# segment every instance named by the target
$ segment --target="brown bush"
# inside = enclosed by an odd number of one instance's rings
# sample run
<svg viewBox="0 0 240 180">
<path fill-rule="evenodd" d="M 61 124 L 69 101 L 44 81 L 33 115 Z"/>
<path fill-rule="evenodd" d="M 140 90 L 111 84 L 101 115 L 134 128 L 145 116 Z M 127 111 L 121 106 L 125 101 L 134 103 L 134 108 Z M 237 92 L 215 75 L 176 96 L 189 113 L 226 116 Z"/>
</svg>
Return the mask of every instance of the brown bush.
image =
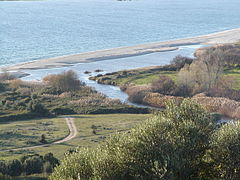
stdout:
<svg viewBox="0 0 240 180">
<path fill-rule="evenodd" d="M 128 96 L 129 101 L 136 103 L 142 104 L 143 102 L 143 100 L 145 96 L 148 92 L 151 92 L 151 86 L 145 85 L 139 85 L 137 86 L 131 86 L 127 87 L 125 91 L 128 94 L 129 98 Z"/>
<path fill-rule="evenodd" d="M 160 108 L 164 108 L 167 102 L 172 101 L 173 101 L 177 104 L 180 104 L 184 98 L 180 97 L 172 96 L 163 95 L 159 93 L 147 93 L 144 98 L 143 101 L 144 104 L 151 106 Z"/>
<path fill-rule="evenodd" d="M 77 75 L 74 71 L 71 70 L 58 74 L 49 75 L 43 78 L 43 81 L 47 83 L 47 85 L 51 87 L 56 89 L 57 91 L 62 92 L 73 91 L 78 90 L 81 88 L 79 87 L 85 84 L 83 83 L 79 80 Z"/>
<path fill-rule="evenodd" d="M 239 102 L 225 98 L 219 97 L 208 97 L 204 95 L 201 94 L 201 96 L 197 95 L 192 98 L 193 101 L 202 105 L 207 110 L 210 112 L 212 112 L 214 111 L 229 117 L 234 118 L 240 118 L 240 102 Z"/>
<path fill-rule="evenodd" d="M 171 95 L 174 94 L 174 91 L 176 87 L 175 83 L 170 77 L 166 76 L 160 76 L 159 79 L 155 80 L 151 83 L 151 88 L 152 92 L 156 92 L 167 95 Z"/>
<path fill-rule="evenodd" d="M 4 82 L 3 81 L 16 79 L 16 77 L 11 74 L 7 72 L 3 72 L 5 73 L 0 73 L 0 82 Z"/>
</svg>

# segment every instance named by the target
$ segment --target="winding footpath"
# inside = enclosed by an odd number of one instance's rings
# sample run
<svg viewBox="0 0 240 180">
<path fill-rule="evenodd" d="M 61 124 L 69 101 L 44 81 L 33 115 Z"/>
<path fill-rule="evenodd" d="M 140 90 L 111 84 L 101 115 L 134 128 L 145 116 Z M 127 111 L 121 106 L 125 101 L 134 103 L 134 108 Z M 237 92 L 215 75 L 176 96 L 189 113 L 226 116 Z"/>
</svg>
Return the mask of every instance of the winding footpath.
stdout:
<svg viewBox="0 0 240 180">
<path fill-rule="evenodd" d="M 4 150 L 0 150 L 0 152 L 19 151 L 22 150 L 27 150 L 36 148 L 41 147 L 48 147 L 54 145 L 63 143 L 68 141 L 71 140 L 76 137 L 77 133 L 77 129 L 74 123 L 74 118 L 69 117 L 65 117 L 66 121 L 69 131 L 69 132 L 68 136 L 60 140 L 58 140 L 54 142 L 47 144 L 38 145 L 26 147 L 10 149 Z"/>
</svg>

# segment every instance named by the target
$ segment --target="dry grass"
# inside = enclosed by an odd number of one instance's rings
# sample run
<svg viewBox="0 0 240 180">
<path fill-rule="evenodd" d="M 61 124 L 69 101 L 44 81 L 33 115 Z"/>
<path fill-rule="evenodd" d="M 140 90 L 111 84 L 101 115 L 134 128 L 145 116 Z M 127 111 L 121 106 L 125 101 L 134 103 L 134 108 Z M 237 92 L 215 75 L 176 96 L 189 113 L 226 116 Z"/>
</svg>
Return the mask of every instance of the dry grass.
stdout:
<svg viewBox="0 0 240 180">
<path fill-rule="evenodd" d="M 121 104 L 120 100 L 116 99 L 115 99 L 106 98 L 106 96 L 102 94 L 98 93 L 93 93 L 95 94 L 90 94 L 89 96 L 83 97 L 77 100 L 70 101 L 69 104 L 76 104 L 80 106 L 84 106 L 88 105 L 89 107 L 89 105 L 93 106 L 106 105 L 119 105 Z"/>
<path fill-rule="evenodd" d="M 166 103 L 167 102 L 171 100 L 175 101 L 177 104 L 181 102 L 184 98 L 185 97 L 175 96 L 171 96 L 165 95 L 158 93 L 152 93 L 151 90 L 151 86 L 147 85 L 141 85 L 137 86 L 133 86 L 127 87 L 125 91 L 129 96 L 129 100 L 133 102 L 148 105 L 153 107 L 164 108 Z M 203 106 L 207 111 L 212 112 L 216 112 L 229 117 L 234 118 L 240 118 L 240 102 L 226 98 L 220 97 L 209 97 L 202 93 L 194 96 L 191 99 L 195 102 Z"/>
<path fill-rule="evenodd" d="M 166 104 L 168 101 L 172 101 L 172 100 L 177 103 L 175 104 L 180 104 L 184 98 L 182 97 L 173 96 L 163 95 L 159 93 L 148 93 L 144 98 L 143 100 L 144 104 L 150 105 L 151 106 L 160 108 L 164 108 Z"/>
<path fill-rule="evenodd" d="M 192 100 L 199 104 L 201 104 L 207 110 L 211 112 L 217 112 L 226 116 L 233 118 L 240 118 L 240 102 L 232 100 L 226 98 L 218 97 L 208 97 L 203 94 L 199 95 L 197 95 L 192 98 Z"/>
</svg>

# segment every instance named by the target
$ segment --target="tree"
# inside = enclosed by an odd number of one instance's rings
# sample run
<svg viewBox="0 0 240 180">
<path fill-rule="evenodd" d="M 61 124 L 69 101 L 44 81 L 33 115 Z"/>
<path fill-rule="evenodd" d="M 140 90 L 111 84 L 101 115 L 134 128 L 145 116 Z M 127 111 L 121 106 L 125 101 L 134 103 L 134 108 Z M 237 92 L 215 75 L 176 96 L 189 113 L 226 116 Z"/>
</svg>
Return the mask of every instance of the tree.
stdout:
<svg viewBox="0 0 240 180">
<path fill-rule="evenodd" d="M 214 170 L 218 173 L 218 178 L 238 180 L 240 176 L 240 153 L 239 155 L 240 149 L 240 123 L 238 120 L 237 122 L 231 123 L 224 125 L 217 131 L 212 135 L 210 147 L 211 147 L 210 153 L 210 157 L 212 158 L 214 166 Z"/>
<path fill-rule="evenodd" d="M 224 65 L 224 59 L 222 55 L 222 53 L 223 53 L 221 49 L 206 49 L 198 58 L 197 60 L 193 61 L 193 63 L 189 65 L 185 65 L 179 72 L 177 75 L 177 85 L 187 87 L 192 90 L 192 94 L 194 95 L 194 94 L 203 92 L 207 92 L 216 86 L 221 80 L 223 75 Z"/>
<path fill-rule="evenodd" d="M 43 134 L 42 133 L 40 141 L 38 141 L 44 144 L 46 144 L 47 143 L 46 138 L 47 137 Z"/>
<path fill-rule="evenodd" d="M 59 164 L 59 160 L 58 159 L 54 157 L 52 153 L 48 153 L 46 154 L 45 154 L 43 158 L 44 162 L 48 162 L 54 167 Z"/>
<path fill-rule="evenodd" d="M 31 156 L 27 158 L 26 158 L 24 162 L 23 161 L 23 166 L 24 172 L 28 175 L 32 174 L 41 173 L 43 172 L 43 157 L 41 156 Z"/>
<path fill-rule="evenodd" d="M 0 174 L 6 174 L 7 172 L 7 168 L 5 162 L 6 161 L 0 161 Z"/>
<path fill-rule="evenodd" d="M 46 154 L 45 154 L 43 158 L 44 162 L 43 168 L 43 172 L 48 173 L 52 173 L 53 169 L 58 165 L 59 165 L 59 161 L 58 159 L 54 157 L 52 153 L 48 153 Z"/>
<path fill-rule="evenodd" d="M 11 176 L 19 176 L 22 172 L 22 164 L 19 160 L 15 159 L 16 160 L 9 161 L 7 164 L 7 168 L 6 166 L 7 172 L 5 173 Z"/>
<path fill-rule="evenodd" d="M 204 68 L 202 70 L 206 72 L 207 78 L 205 83 L 208 85 L 207 90 L 208 90 L 215 86 L 215 84 L 219 81 L 222 76 L 225 62 L 224 57 L 222 54 L 224 53 L 223 50 L 219 49 L 217 49 L 213 50 L 209 49 L 200 57 L 200 62 L 201 60 L 202 66 L 200 67 Z"/>
</svg>

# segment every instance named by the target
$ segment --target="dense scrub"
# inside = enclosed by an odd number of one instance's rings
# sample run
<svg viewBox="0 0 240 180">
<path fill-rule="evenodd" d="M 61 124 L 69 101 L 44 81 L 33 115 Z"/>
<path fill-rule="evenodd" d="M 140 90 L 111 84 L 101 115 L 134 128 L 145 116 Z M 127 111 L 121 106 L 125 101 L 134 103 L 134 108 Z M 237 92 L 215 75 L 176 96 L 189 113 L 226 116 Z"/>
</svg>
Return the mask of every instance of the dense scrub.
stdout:
<svg viewBox="0 0 240 180">
<path fill-rule="evenodd" d="M 195 179 L 230 179 L 236 180 L 239 176 L 239 167 L 240 157 L 236 154 L 240 147 L 239 140 L 240 134 L 239 123 L 229 125 L 225 125 L 219 129 L 216 129 L 208 113 L 205 113 L 203 109 L 194 103 L 184 100 L 179 107 L 172 103 L 168 104 L 166 110 L 133 129 L 128 133 L 115 135 L 101 145 L 94 149 L 81 149 L 77 152 L 70 155 L 63 160 L 60 166 L 57 167 L 49 179 L 54 180 L 95 179 L 174 179 L 178 180 Z"/>
<path fill-rule="evenodd" d="M 10 79 L 8 75 L 4 75 L 0 82 L 0 121 L 19 120 L 43 117 L 51 117 L 56 115 L 73 114 L 77 113 L 80 114 L 113 113 L 135 113 L 148 112 L 145 110 L 136 108 L 123 104 L 117 100 L 108 98 L 104 95 L 97 92 L 89 87 L 85 86 L 85 84 L 78 80 L 76 75 L 72 70 L 61 74 L 51 75 L 45 77 L 42 82 L 34 82 L 22 81 L 18 79 Z"/>
<path fill-rule="evenodd" d="M 3 179 L 4 177 L 5 176 L 14 176 L 12 177 L 23 175 L 39 174 L 43 173 L 48 174 L 52 172 L 53 168 L 57 166 L 59 164 L 59 160 L 54 157 L 52 153 L 48 153 L 43 156 L 36 154 L 23 156 L 19 161 L 19 159 L 15 159 L 10 161 L 0 161 L 0 175 L 3 175 Z"/>
</svg>

